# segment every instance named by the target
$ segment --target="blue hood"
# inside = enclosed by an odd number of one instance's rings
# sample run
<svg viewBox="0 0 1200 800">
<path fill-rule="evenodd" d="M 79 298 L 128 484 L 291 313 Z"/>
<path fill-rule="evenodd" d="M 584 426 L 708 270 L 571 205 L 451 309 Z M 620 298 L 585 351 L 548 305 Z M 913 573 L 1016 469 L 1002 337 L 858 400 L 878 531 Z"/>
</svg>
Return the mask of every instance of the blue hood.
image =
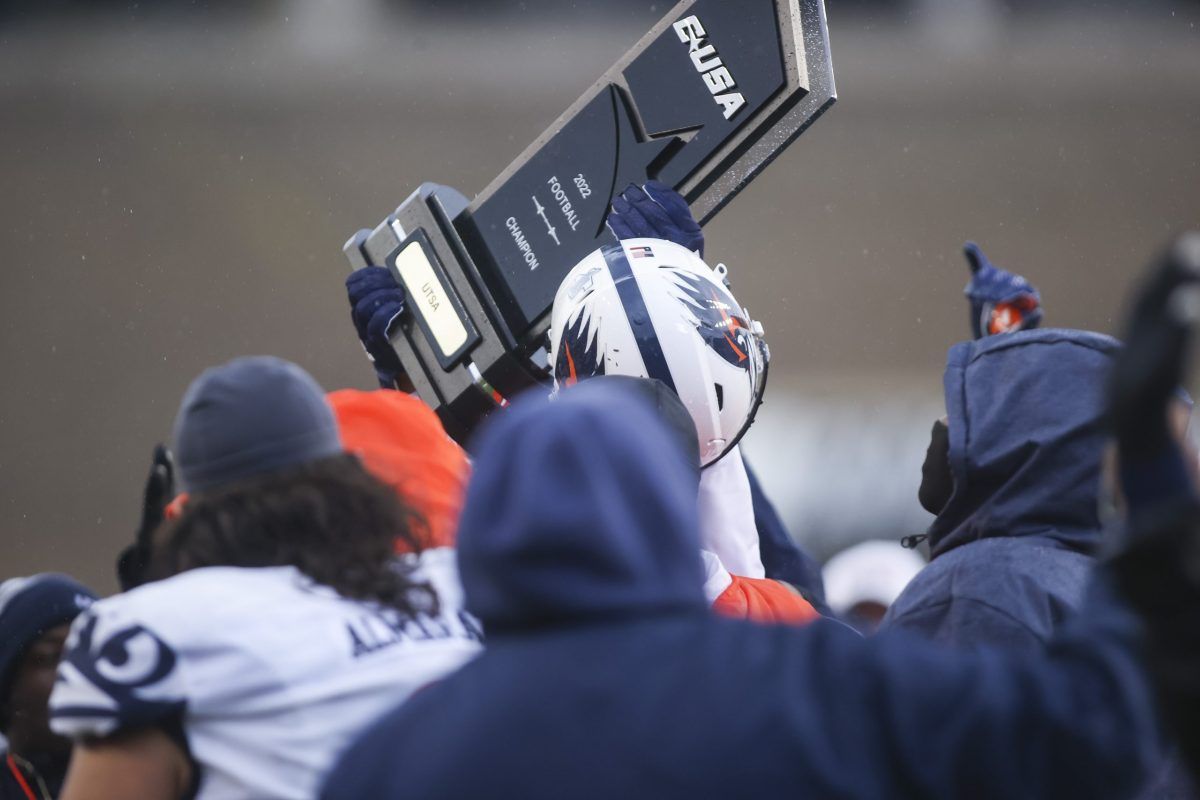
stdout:
<svg viewBox="0 0 1200 800">
<path fill-rule="evenodd" d="M 476 445 L 477 458 L 460 522 L 457 549 L 467 608 L 487 626 L 489 634 L 509 629 L 688 610 L 706 611 L 698 535 L 696 478 L 681 449 L 641 395 L 596 379 L 564 391 L 554 401 L 527 395 L 486 427 Z"/>
<path fill-rule="evenodd" d="M 1022 332 L 957 344 L 950 349 L 944 382 L 949 432 L 949 462 L 954 481 L 954 493 L 929 530 L 929 544 L 935 557 L 959 545 L 982 538 L 1039 536 L 1084 553 L 1093 552 L 1100 538 L 1099 497 L 1103 451 L 1108 440 L 1104 423 L 1107 377 L 1120 342 L 1106 335 L 1070 330 L 1047 329 Z"/>
</svg>

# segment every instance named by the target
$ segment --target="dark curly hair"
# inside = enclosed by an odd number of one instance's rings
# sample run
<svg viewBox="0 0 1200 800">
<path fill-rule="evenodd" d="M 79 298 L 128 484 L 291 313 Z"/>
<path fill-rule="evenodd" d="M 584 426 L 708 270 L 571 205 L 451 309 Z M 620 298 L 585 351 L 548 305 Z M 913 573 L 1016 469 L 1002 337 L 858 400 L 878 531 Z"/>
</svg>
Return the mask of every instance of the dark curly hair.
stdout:
<svg viewBox="0 0 1200 800">
<path fill-rule="evenodd" d="M 260 567 L 292 565 L 318 584 L 328 586 L 346 598 L 374 602 L 412 616 L 438 613 L 438 599 L 431 585 L 413 579 L 411 564 L 394 556 L 396 540 L 401 540 L 417 553 L 423 548 L 419 532 L 425 525 L 416 512 L 404 506 L 395 491 L 373 478 L 353 455 L 338 455 L 191 496 L 180 517 L 157 530 L 150 560 L 149 578 L 155 581 L 192 569 L 213 566 Z"/>
</svg>

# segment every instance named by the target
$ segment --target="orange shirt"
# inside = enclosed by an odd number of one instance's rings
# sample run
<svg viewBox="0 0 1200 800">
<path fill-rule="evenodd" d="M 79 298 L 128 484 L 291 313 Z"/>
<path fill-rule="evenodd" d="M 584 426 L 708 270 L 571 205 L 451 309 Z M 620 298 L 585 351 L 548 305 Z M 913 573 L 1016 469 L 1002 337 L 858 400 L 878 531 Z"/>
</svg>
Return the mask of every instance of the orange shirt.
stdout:
<svg viewBox="0 0 1200 800">
<path fill-rule="evenodd" d="M 754 579 L 731 575 L 732 582 L 714 602 L 712 608 L 721 615 L 764 623 L 804 625 L 821 616 L 793 587 L 779 581 L 768 579 Z"/>
</svg>

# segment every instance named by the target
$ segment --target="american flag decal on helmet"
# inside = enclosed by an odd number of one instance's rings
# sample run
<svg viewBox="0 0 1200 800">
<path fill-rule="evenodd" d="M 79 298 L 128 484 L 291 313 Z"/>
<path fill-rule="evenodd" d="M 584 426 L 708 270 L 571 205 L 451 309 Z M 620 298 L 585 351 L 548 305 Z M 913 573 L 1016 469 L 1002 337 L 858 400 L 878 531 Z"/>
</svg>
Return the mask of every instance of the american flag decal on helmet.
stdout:
<svg viewBox="0 0 1200 800">
<path fill-rule="evenodd" d="M 652 250 L 649 246 L 637 246 L 628 248 L 628 251 L 631 257 L 636 258 L 644 258 L 648 257 L 653 258 L 654 254 Z"/>
</svg>

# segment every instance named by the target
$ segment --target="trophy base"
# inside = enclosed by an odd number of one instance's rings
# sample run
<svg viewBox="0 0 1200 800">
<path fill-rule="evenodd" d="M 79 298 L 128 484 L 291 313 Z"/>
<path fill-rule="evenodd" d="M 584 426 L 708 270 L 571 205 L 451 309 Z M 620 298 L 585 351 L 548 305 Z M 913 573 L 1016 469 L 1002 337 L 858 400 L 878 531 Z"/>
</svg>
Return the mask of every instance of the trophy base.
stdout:
<svg viewBox="0 0 1200 800">
<path fill-rule="evenodd" d="M 483 307 L 490 295 L 452 220 L 466 209 L 469 201 L 453 188 L 426 182 L 373 230 L 360 230 L 342 247 L 353 269 L 374 265 L 385 266 L 406 292 L 406 311 L 390 336 L 412 390 L 437 412 L 450 436 L 462 445 L 481 420 L 507 403 L 506 398 L 548 380 L 548 373 L 534 353 L 525 351 L 503 324 L 498 309 Z"/>
</svg>

